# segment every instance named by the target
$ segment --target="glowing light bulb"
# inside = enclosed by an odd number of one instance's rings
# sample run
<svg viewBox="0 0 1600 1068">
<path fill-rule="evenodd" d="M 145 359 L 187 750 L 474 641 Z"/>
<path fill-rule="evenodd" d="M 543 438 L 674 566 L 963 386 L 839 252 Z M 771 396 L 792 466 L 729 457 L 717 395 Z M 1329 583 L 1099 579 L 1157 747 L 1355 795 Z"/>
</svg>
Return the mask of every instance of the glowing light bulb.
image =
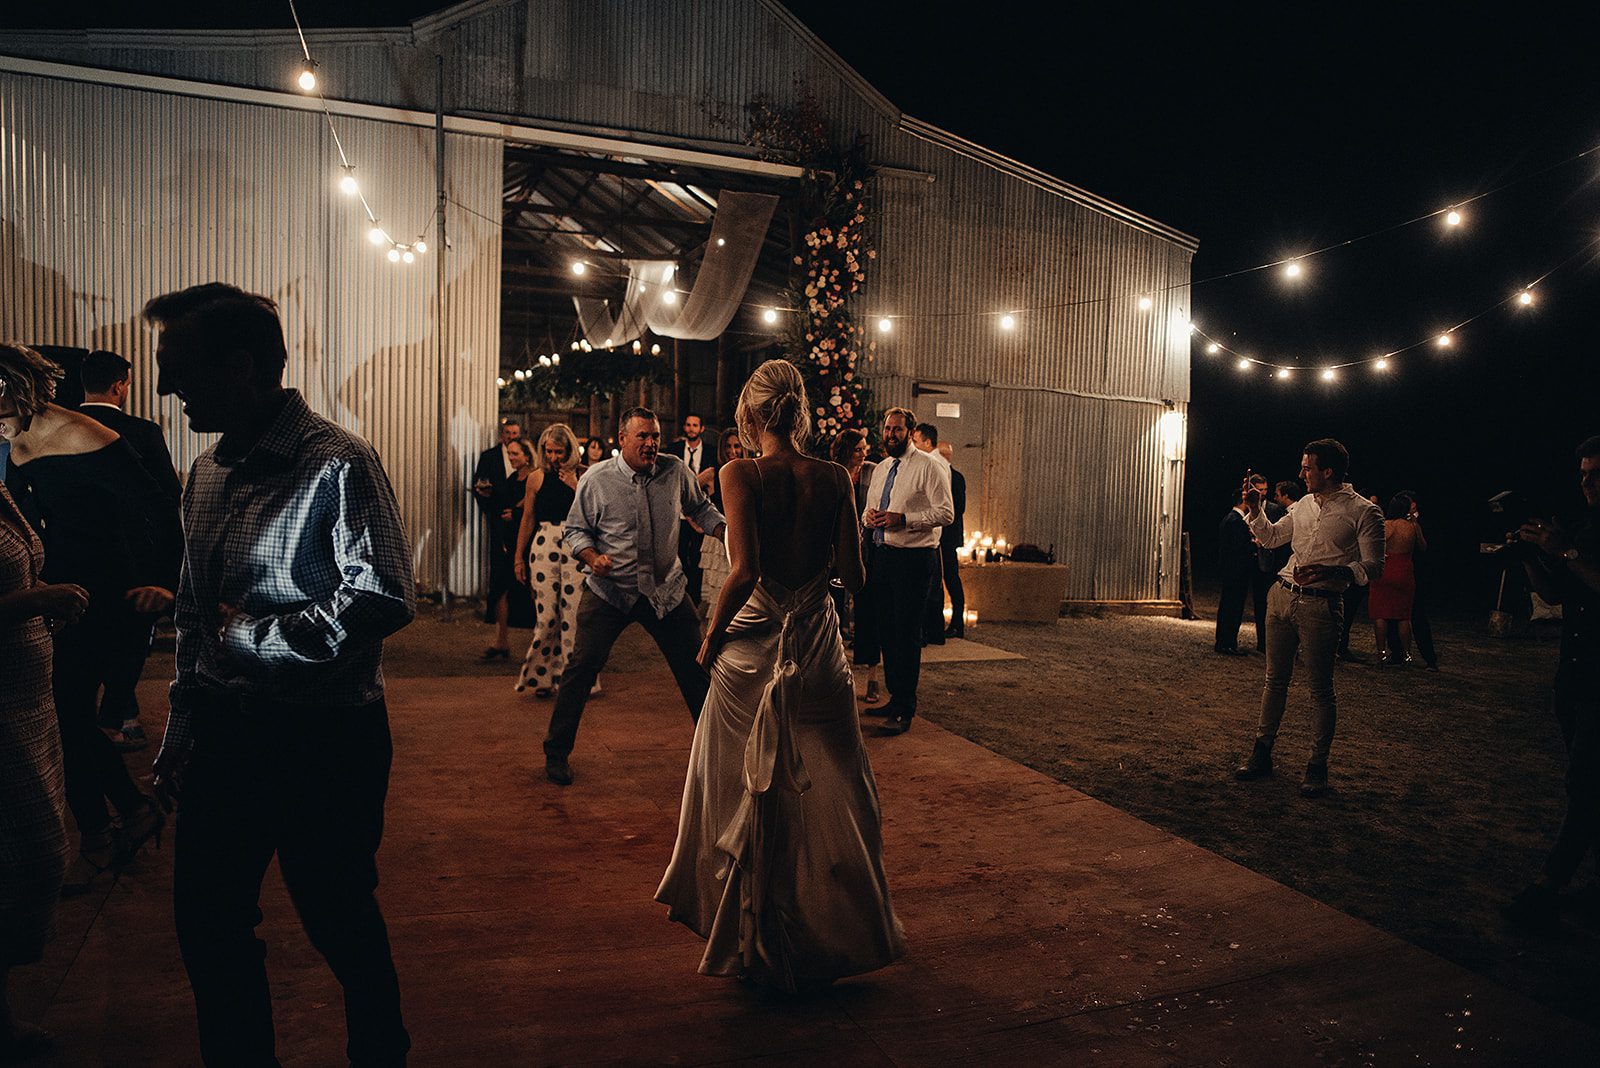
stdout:
<svg viewBox="0 0 1600 1068">
<path fill-rule="evenodd" d="M 1208 354 L 1215 355 L 1220 351 L 1220 345 L 1214 342 L 1207 345 L 1205 352 Z"/>
<path fill-rule="evenodd" d="M 552 365 L 552 358 L 547 355 L 540 355 L 539 360 L 540 365 L 547 368 Z"/>
<path fill-rule="evenodd" d="M 1016 321 L 1014 316 L 1010 314 L 1005 314 L 1000 320 L 1000 327 L 1004 330 L 1010 331 L 1014 329 L 1016 325 Z"/>
<path fill-rule="evenodd" d="M 526 378 L 526 374 L 525 370 L 518 368 L 513 373 L 513 378 L 517 381 L 522 381 Z"/>
<path fill-rule="evenodd" d="M 560 362 L 560 353 L 554 353 L 549 357 L 551 365 L 555 366 L 559 366 Z"/>
<path fill-rule="evenodd" d="M 505 379 L 502 377 L 496 377 L 496 384 L 498 388 L 504 388 L 507 384 Z"/>
<path fill-rule="evenodd" d="M 572 342 L 570 347 L 572 351 L 579 351 L 581 347 L 580 342 L 576 340 Z"/>
<path fill-rule="evenodd" d="M 407 249 L 402 252 L 401 257 L 402 261 L 407 264 L 413 263 L 415 259 L 415 254 L 409 249 Z"/>
<path fill-rule="evenodd" d="M 1452 336 L 1447 333 L 1439 335 L 1436 339 L 1436 345 L 1441 348 L 1449 348 L 1452 344 Z"/>
<path fill-rule="evenodd" d="M 1374 368 L 1379 371 L 1386 371 L 1389 367 L 1389 362 L 1387 358 L 1378 358 L 1374 364 Z"/>
<path fill-rule="evenodd" d="M 399 262 L 401 258 L 400 252 L 397 248 L 391 247 L 386 254 L 388 260 L 392 263 Z"/>
<path fill-rule="evenodd" d="M 640 354 L 642 351 L 642 342 L 636 339 L 632 344 L 632 351 L 636 354 Z"/>
<path fill-rule="evenodd" d="M 301 68 L 296 80 L 298 87 L 303 91 L 309 93 L 314 91 L 317 86 L 317 79 L 314 69 L 314 65 L 308 61 Z"/>
<path fill-rule="evenodd" d="M 613 339 L 609 337 L 604 341 L 604 346 L 608 349 L 612 348 L 613 344 Z"/>
<path fill-rule="evenodd" d="M 1291 280 L 1300 277 L 1302 273 L 1302 269 L 1301 264 L 1297 261 L 1289 261 L 1284 268 L 1284 275 Z"/>
<path fill-rule="evenodd" d="M 359 192 L 359 185 L 352 172 L 347 170 L 340 180 L 339 185 L 341 192 L 348 196 L 356 196 Z"/>
<path fill-rule="evenodd" d="M 581 261 L 576 261 L 571 264 L 571 271 L 576 276 L 581 276 L 585 274 L 587 270 L 587 265 Z"/>
<path fill-rule="evenodd" d="M 1530 290 L 1524 289 L 1517 297 L 1518 303 L 1523 306 L 1528 306 L 1534 303 L 1534 297 Z"/>
<path fill-rule="evenodd" d="M 1322 371 L 1321 376 L 1324 381 L 1332 381 L 1336 379 L 1337 375 L 1335 369 L 1331 368 L 1327 368 Z"/>
<path fill-rule="evenodd" d="M 425 240 L 419 239 L 412 246 L 415 252 L 419 255 L 423 255 L 427 253 L 428 247 Z"/>
<path fill-rule="evenodd" d="M 1251 361 L 1246 358 L 1240 358 L 1236 364 L 1237 369 L 1242 370 L 1248 370 L 1251 365 Z"/>
<path fill-rule="evenodd" d="M 1138 307 L 1140 311 L 1150 311 L 1153 305 L 1153 301 L 1151 297 L 1147 296 L 1141 296 L 1138 301 Z"/>
<path fill-rule="evenodd" d="M 1189 334 L 1193 334 L 1199 329 L 1195 322 L 1191 321 L 1187 323 L 1187 331 Z"/>
<path fill-rule="evenodd" d="M 1287 368 L 1280 368 L 1277 372 L 1277 377 L 1280 379 L 1287 379 L 1291 377 L 1291 371 Z"/>
<path fill-rule="evenodd" d="M 660 344 L 658 343 L 653 344 L 650 351 L 653 356 L 660 356 L 662 351 Z"/>
<path fill-rule="evenodd" d="M 375 245 L 380 245 L 387 240 L 383 230 L 375 222 L 368 232 L 368 238 L 369 242 Z"/>
<path fill-rule="evenodd" d="M 724 247 L 726 243 L 724 238 L 718 237 L 715 243 L 717 247 Z"/>
<path fill-rule="evenodd" d="M 677 302 L 677 293 L 672 290 L 667 290 L 663 292 L 661 299 L 664 304 L 673 305 Z"/>
<path fill-rule="evenodd" d="M 769 324 L 777 323 L 778 313 L 773 309 L 769 308 L 763 311 L 762 316 L 763 321 Z"/>
<path fill-rule="evenodd" d="M 1452 209 L 1445 215 L 1445 221 L 1447 225 L 1454 227 L 1460 225 L 1462 221 L 1462 215 L 1456 209 Z"/>
<path fill-rule="evenodd" d="M 893 325 L 891 320 L 886 317 L 878 319 L 877 326 L 880 333 L 887 333 L 891 331 Z"/>
</svg>

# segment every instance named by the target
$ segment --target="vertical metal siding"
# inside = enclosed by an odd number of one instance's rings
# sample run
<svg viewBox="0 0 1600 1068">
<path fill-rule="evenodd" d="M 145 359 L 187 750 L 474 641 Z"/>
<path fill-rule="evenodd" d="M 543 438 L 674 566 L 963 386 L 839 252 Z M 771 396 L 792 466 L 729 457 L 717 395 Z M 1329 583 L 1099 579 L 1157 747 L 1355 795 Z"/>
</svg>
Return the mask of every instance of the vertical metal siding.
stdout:
<svg viewBox="0 0 1600 1068">
<path fill-rule="evenodd" d="M 280 305 L 290 355 L 286 383 L 303 391 L 313 408 L 370 440 L 385 459 L 418 560 L 418 580 L 425 589 L 440 586 L 431 545 L 440 536 L 449 542 L 452 589 L 473 592 L 483 568 L 482 531 L 465 494 L 466 473 L 494 427 L 498 339 L 500 234 L 457 210 L 448 265 L 444 390 L 452 420 L 448 436 L 438 432 L 440 375 L 432 261 L 393 266 L 367 242 L 360 211 L 334 189 L 336 160 L 320 115 L 16 75 L 0 76 L 0 336 L 37 343 L 111 348 L 136 366 L 132 410 L 162 423 L 180 468 L 186 469 L 210 440 L 188 432 L 174 398 L 156 399 L 152 333 L 138 317 L 144 301 L 161 292 L 218 279 L 273 297 Z M 396 238 L 409 241 L 426 226 L 434 205 L 433 131 L 372 121 L 344 120 L 340 126 L 369 196 Z M 451 135 L 447 145 L 447 181 L 452 197 L 493 218 L 501 197 L 501 145 L 497 140 Z M 449 449 L 451 505 L 441 506 L 436 474 L 441 447 Z"/>
</svg>

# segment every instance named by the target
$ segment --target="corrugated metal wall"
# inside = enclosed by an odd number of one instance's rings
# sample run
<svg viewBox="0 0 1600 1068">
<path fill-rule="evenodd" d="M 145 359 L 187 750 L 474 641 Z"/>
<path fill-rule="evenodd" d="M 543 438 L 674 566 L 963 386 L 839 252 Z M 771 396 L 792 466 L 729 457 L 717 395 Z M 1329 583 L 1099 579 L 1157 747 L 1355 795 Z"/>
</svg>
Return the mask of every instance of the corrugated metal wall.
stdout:
<svg viewBox="0 0 1600 1068">
<path fill-rule="evenodd" d="M 874 162 L 933 177 L 885 177 L 876 183 L 875 234 L 879 252 L 862 310 L 901 316 L 870 373 L 882 401 L 905 403 L 915 381 L 986 384 L 995 398 L 985 406 L 992 473 L 986 479 L 985 521 L 1015 541 L 1054 542 L 1070 570 L 1069 597 L 1112 600 L 1173 599 L 1176 595 L 1183 448 L 1166 460 L 1159 430 L 1168 402 L 1181 417 L 1189 400 L 1188 287 L 1191 246 L 1170 230 L 903 116 L 815 41 L 773 0 L 510 0 L 465 5 L 401 31 L 312 33 L 330 95 L 377 104 L 432 109 L 434 52 L 445 55 L 448 109 L 613 134 L 636 132 L 657 143 L 738 145 L 743 105 L 760 93 L 788 102 L 802 80 L 841 132 L 866 134 Z M 8 52 L 277 90 L 287 87 L 299 53 L 291 35 L 213 34 L 189 39 L 20 35 Z M 998 314 L 1020 307 L 1041 309 L 1020 315 L 1014 333 L 998 330 Z M 1154 298 L 1150 312 L 1136 307 L 1142 292 Z"/>
<path fill-rule="evenodd" d="M 290 356 L 287 379 L 316 409 L 369 439 L 379 451 L 396 487 L 424 589 L 438 589 L 437 540 L 445 541 L 452 590 L 476 591 L 485 556 L 465 485 L 477 451 L 494 438 L 498 357 L 500 245 L 499 229 L 457 210 L 447 262 L 445 363 L 441 375 L 433 261 L 393 266 L 367 242 L 361 213 L 333 188 L 338 163 L 320 114 L 11 74 L 0 76 L 0 336 L 24 341 L 113 349 L 136 365 L 132 410 L 160 421 L 182 469 L 210 442 L 185 429 L 176 401 L 154 396 L 153 334 L 138 317 L 150 296 L 195 283 L 220 279 L 272 297 L 280 304 Z M 426 227 L 435 206 L 433 130 L 376 121 L 341 120 L 340 128 L 374 206 L 397 237 L 410 238 Z M 500 141 L 451 134 L 446 150 L 449 195 L 492 219 L 502 198 Z M 449 432 L 439 433 L 441 387 Z"/>
</svg>

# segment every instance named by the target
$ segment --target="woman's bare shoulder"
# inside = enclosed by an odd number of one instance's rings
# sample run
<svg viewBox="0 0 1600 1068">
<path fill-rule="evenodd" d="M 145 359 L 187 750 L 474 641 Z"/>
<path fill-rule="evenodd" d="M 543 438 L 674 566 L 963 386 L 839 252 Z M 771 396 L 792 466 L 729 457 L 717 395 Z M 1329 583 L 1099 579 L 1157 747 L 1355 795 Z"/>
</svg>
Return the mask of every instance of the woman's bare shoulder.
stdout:
<svg viewBox="0 0 1600 1068">
<path fill-rule="evenodd" d="M 32 450 L 38 455 L 80 454 L 96 451 L 118 440 L 120 435 L 91 417 L 51 404 L 50 409 L 52 426 Z"/>
</svg>

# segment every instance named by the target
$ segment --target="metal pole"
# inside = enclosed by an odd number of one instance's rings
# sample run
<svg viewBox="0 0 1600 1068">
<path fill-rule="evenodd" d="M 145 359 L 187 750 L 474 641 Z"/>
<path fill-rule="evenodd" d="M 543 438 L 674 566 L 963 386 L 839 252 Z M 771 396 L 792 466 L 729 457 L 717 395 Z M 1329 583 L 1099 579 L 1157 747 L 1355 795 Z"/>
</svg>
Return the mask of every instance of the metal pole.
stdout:
<svg viewBox="0 0 1600 1068">
<path fill-rule="evenodd" d="M 436 573 L 438 577 L 441 608 L 448 614 L 451 605 L 447 532 L 454 526 L 452 515 L 455 510 L 451 482 L 452 451 L 449 447 L 449 415 L 447 363 L 448 336 L 445 307 L 445 260 L 447 253 L 444 114 L 444 56 L 436 53 L 436 121 L 435 126 L 436 228 L 434 249 L 435 275 L 435 326 L 437 338 L 438 395 L 437 399 L 438 461 L 436 469 L 438 514 L 434 540 Z"/>
</svg>

